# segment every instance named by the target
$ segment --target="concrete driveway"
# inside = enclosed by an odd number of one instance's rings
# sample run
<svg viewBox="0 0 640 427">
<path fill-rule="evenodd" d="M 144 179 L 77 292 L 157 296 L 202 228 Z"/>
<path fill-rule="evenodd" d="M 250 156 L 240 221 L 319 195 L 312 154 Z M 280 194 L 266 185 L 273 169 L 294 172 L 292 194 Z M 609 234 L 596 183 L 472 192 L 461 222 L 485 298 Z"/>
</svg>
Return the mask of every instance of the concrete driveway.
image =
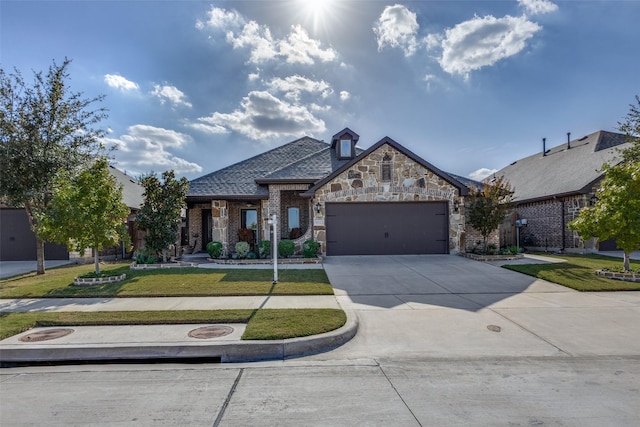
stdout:
<svg viewBox="0 0 640 427">
<path fill-rule="evenodd" d="M 331 352 L 311 357 L 317 360 L 400 357 L 431 357 L 435 358 L 583 356 L 615 355 L 619 356 L 640 355 L 640 292 L 582 293 L 485 263 L 448 255 L 426 256 L 369 256 L 327 257 L 324 266 L 334 288 L 338 301 L 343 308 L 355 312 L 360 322 L 358 334 L 347 344 Z"/>
</svg>

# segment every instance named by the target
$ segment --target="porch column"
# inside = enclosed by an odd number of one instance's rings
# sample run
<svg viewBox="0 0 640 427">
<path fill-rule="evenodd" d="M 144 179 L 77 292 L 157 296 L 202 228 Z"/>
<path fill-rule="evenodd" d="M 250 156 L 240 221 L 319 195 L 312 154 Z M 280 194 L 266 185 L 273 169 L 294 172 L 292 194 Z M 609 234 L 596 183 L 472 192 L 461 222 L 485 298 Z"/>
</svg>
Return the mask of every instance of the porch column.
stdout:
<svg viewBox="0 0 640 427">
<path fill-rule="evenodd" d="M 281 209 L 281 187 L 274 185 L 270 185 L 269 188 L 268 213 L 269 217 L 273 215 L 277 215 L 279 221 L 280 221 Z"/>
<path fill-rule="evenodd" d="M 223 247 L 223 255 L 227 255 L 229 253 L 228 248 L 229 241 L 228 236 L 229 214 L 227 201 L 223 200 L 213 200 L 211 205 L 212 219 L 212 240 L 221 242 Z"/>
</svg>

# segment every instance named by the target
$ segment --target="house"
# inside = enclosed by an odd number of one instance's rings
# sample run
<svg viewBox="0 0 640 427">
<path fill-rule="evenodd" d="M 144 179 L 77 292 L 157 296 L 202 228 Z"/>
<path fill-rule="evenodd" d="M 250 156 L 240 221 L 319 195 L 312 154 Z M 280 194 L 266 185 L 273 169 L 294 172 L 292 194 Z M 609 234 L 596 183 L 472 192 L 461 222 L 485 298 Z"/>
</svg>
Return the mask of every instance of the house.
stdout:
<svg viewBox="0 0 640 427">
<path fill-rule="evenodd" d="M 226 255 L 234 252 L 235 244 L 241 240 L 249 242 L 253 250 L 260 240 L 271 240 L 269 220 L 275 214 L 279 239 L 293 239 L 299 252 L 304 241 L 312 239 L 319 243 L 322 254 L 333 255 L 458 253 L 464 245 L 465 225 L 463 207 L 468 188 L 454 177 L 440 170 L 390 138 L 386 137 L 364 151 L 356 147 L 360 137 L 348 127 L 333 136 L 330 144 L 307 136 L 191 181 L 187 199 L 187 224 L 190 243 L 196 251 L 203 251 L 209 241 L 221 241 Z"/>
<path fill-rule="evenodd" d="M 36 259 L 36 244 L 35 235 L 30 226 L 26 211 L 22 208 L 16 208 L 5 206 L 0 206 L 0 261 L 28 261 Z M 133 245 L 140 244 L 140 237 L 135 226 L 135 213 L 140 209 L 143 199 L 142 195 L 144 191 L 143 187 L 130 177 L 112 166 L 110 166 L 109 171 L 123 187 L 122 201 L 132 210 L 128 220 L 129 231 Z M 46 260 L 68 260 L 70 256 L 66 245 L 60 245 L 47 242 L 44 250 Z M 122 248 L 111 248 L 102 252 L 108 256 L 121 256 Z"/>
<path fill-rule="evenodd" d="M 495 173 L 496 177 L 502 176 L 514 190 L 514 214 L 500 227 L 501 246 L 515 245 L 519 239 L 521 245 L 532 249 L 548 251 L 565 251 L 590 249 L 615 250 L 615 241 L 598 242 L 591 241 L 583 242 L 575 231 L 568 229 L 567 224 L 578 216 L 581 209 L 593 203 L 596 189 L 603 176 L 601 169 L 603 163 L 616 164 L 620 160 L 619 151 L 629 146 L 624 135 L 601 130 L 575 140 L 570 140 L 570 134 L 567 134 L 567 143 L 547 150 L 543 139 L 543 151 L 515 162 Z M 520 227 L 516 228 L 516 222 L 519 218 Z"/>
</svg>

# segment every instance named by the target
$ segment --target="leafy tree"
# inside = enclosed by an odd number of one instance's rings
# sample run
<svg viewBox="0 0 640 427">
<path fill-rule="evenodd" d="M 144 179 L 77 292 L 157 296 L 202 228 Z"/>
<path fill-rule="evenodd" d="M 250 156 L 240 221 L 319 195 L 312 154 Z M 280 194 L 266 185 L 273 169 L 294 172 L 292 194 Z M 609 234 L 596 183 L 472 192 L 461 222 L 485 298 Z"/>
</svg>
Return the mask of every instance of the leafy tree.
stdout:
<svg viewBox="0 0 640 427">
<path fill-rule="evenodd" d="M 153 173 L 141 179 L 141 183 L 145 189 L 144 195 L 145 199 L 143 205 L 137 215 L 138 228 L 146 231 L 145 244 L 149 250 L 162 255 L 163 261 L 167 260 L 167 250 L 176 242 L 181 220 L 181 210 L 186 207 L 185 200 L 189 183 L 183 176 L 180 180 L 176 180 L 174 170 L 162 172 L 162 181 Z"/>
<path fill-rule="evenodd" d="M 502 176 L 491 183 L 485 183 L 482 189 L 473 187 L 470 191 L 469 198 L 469 204 L 466 210 L 466 217 L 468 221 L 474 228 L 480 232 L 483 237 L 483 243 L 484 253 L 487 253 L 487 238 L 504 220 L 510 208 L 510 204 L 513 196 L 513 191 L 508 183 L 504 181 Z"/>
<path fill-rule="evenodd" d="M 615 239 L 618 247 L 624 251 L 623 269 L 629 272 L 630 265 L 629 254 L 634 251 L 640 249 L 640 109 L 632 104 L 625 122 L 619 125 L 619 129 L 626 134 L 628 142 L 633 144 L 622 152 L 620 162 L 615 165 L 604 164 L 602 168 L 604 177 L 596 192 L 597 200 L 593 207 L 586 207 L 581 210 L 579 216 L 568 224 L 569 228 L 577 231 L 584 238 L 596 237 L 601 240 Z M 640 107 L 640 98 L 636 95 L 636 99 Z"/>
<path fill-rule="evenodd" d="M 129 241 L 126 224 L 129 208 L 122 201 L 122 187 L 110 173 L 107 159 L 102 157 L 74 177 L 66 170 L 59 174 L 47 215 L 39 218 L 42 235 L 55 242 L 68 245 L 70 249 L 82 253 L 88 248 L 94 248 L 95 274 L 100 275 L 98 252 L 105 247 L 116 245 L 120 241 Z"/>
<path fill-rule="evenodd" d="M 35 72 L 33 84 L 27 84 L 18 70 L 9 75 L 0 67 L 0 171 L 0 195 L 8 205 L 25 208 L 31 228 L 36 233 L 37 257 L 37 274 L 44 274 L 44 244 L 39 219 L 45 217 L 50 205 L 55 178 L 61 170 L 73 171 L 93 160 L 101 148 L 100 139 L 104 134 L 104 130 L 93 127 L 107 116 L 103 108 L 91 109 L 94 104 L 103 100 L 103 96 L 92 98 L 83 98 L 83 94 L 71 92 L 67 84 L 70 60 L 65 59 L 62 65 L 52 64 L 46 74 Z"/>
<path fill-rule="evenodd" d="M 622 151 L 622 162 L 640 162 L 640 96 L 636 95 L 635 97 L 637 105 L 630 104 L 630 110 L 626 117 L 625 121 L 621 123 L 618 123 L 618 128 L 621 132 L 625 133 L 627 141 L 633 145 Z"/>
</svg>

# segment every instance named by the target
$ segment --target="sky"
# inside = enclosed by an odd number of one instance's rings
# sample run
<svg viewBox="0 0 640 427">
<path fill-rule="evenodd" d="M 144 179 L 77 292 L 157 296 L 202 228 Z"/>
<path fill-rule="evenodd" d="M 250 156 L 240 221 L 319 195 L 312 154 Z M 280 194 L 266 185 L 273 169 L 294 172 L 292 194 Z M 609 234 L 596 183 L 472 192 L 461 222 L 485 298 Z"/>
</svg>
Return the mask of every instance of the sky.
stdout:
<svg viewBox="0 0 640 427">
<path fill-rule="evenodd" d="M 30 83 L 34 71 L 46 71 L 50 65 L 71 58 L 69 87 L 89 98 L 105 94 L 102 104 L 110 116 L 99 125 L 108 131 L 103 143 L 113 149 L 113 165 L 132 176 L 171 169 L 191 180 L 307 135 L 330 143 L 331 137 L 346 127 L 360 135 L 359 147 L 365 149 L 388 136 L 440 169 L 477 180 L 519 159 L 542 151 L 542 138 L 547 138 L 547 148 L 566 143 L 568 131 L 572 140 L 600 130 L 615 131 L 640 91 L 640 0 L 577 1 L 523 0 L 478 1 L 362 1 L 338 0 L 235 1 L 0 1 L 0 65 L 8 73 L 17 68 Z"/>
</svg>

